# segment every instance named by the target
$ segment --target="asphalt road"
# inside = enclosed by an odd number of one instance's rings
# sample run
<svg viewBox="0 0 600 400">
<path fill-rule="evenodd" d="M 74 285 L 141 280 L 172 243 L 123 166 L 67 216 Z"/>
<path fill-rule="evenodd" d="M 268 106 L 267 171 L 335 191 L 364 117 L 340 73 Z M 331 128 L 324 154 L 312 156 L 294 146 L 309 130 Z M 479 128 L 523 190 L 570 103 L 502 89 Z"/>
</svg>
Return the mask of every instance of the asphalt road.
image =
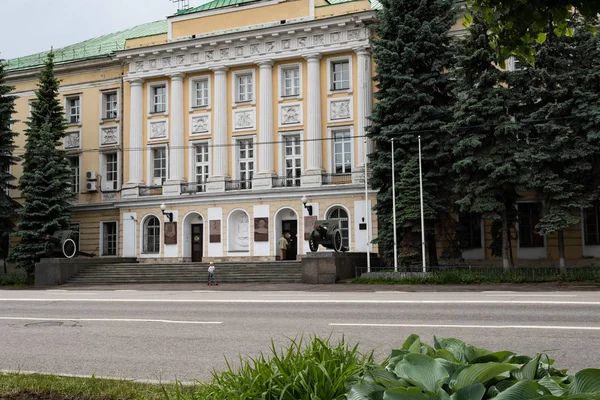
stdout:
<svg viewBox="0 0 600 400">
<path fill-rule="evenodd" d="M 574 371 L 589 367 L 599 368 L 600 340 L 600 291 L 524 291 L 436 292 L 364 291 L 358 292 L 322 291 L 230 291 L 220 290 L 10 290 L 0 291 L 0 370 L 127 378 L 147 381 L 208 380 L 212 370 L 226 368 L 225 358 L 235 361 L 240 354 L 254 356 L 268 351 L 272 338 L 278 346 L 287 343 L 287 338 L 313 334 L 345 339 L 366 351 L 374 349 L 378 360 L 383 360 L 392 348 L 398 348 L 409 334 L 416 333 L 432 345 L 433 336 L 460 338 L 471 344 L 493 350 L 506 349 L 533 355 L 538 352 L 546 352 L 557 361 L 557 366 Z"/>
</svg>

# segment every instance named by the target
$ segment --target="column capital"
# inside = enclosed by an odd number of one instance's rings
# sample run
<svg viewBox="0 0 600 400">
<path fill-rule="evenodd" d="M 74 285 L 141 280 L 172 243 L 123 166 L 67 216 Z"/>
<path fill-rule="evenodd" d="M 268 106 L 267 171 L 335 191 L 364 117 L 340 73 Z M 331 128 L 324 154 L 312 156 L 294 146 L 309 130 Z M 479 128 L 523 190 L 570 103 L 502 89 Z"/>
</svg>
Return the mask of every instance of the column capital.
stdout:
<svg viewBox="0 0 600 400">
<path fill-rule="evenodd" d="M 322 54 L 318 53 L 311 53 L 303 56 L 308 62 L 314 61 L 318 61 L 322 58 Z"/>
<path fill-rule="evenodd" d="M 357 55 L 370 56 L 371 54 L 370 47 L 365 45 L 366 46 L 361 46 L 355 47 L 352 49 Z"/>
<path fill-rule="evenodd" d="M 185 75 L 185 74 L 180 72 L 176 72 L 168 75 L 172 81 L 182 81 Z"/>
<path fill-rule="evenodd" d="M 264 60 L 258 61 L 255 63 L 261 68 L 269 68 L 273 66 L 274 65 L 274 61 L 269 59 L 268 60 Z"/>
<path fill-rule="evenodd" d="M 125 81 L 130 83 L 131 86 L 139 86 L 143 85 L 144 81 L 144 79 L 142 78 L 135 77 L 131 78 L 125 78 Z"/>
<path fill-rule="evenodd" d="M 227 73 L 227 72 L 229 68 L 227 67 L 221 66 L 217 66 L 210 69 L 212 70 L 214 74 L 223 74 Z"/>
</svg>

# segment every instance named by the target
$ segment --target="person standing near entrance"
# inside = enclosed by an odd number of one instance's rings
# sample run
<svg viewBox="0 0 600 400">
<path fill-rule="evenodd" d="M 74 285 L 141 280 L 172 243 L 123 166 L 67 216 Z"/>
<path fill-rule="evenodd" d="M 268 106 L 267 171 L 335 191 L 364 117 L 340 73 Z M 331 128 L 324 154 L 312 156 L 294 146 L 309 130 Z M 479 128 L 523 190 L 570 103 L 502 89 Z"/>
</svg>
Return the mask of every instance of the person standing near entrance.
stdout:
<svg viewBox="0 0 600 400">
<path fill-rule="evenodd" d="M 212 285 L 216 283 L 215 280 L 214 275 L 215 267 L 213 262 L 211 262 L 209 263 L 208 274 L 208 285 Z"/>
<path fill-rule="evenodd" d="M 286 260 L 287 251 L 288 245 L 288 241 L 286 236 L 287 232 L 284 232 L 279 240 L 280 260 Z"/>
</svg>

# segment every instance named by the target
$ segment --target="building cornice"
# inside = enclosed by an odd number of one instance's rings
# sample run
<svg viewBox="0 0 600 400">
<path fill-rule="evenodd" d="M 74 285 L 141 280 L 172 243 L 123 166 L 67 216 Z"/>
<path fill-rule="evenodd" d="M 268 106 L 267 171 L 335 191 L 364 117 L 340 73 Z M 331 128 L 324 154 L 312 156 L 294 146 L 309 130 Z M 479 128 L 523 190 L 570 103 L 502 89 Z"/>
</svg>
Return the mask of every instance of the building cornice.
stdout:
<svg viewBox="0 0 600 400">
<path fill-rule="evenodd" d="M 108 86 L 115 85 L 116 88 L 120 84 L 121 80 L 120 78 L 116 78 L 112 79 L 102 80 L 97 81 L 82 83 L 83 84 L 64 85 L 59 87 L 58 92 L 60 93 L 86 89 L 91 88 L 103 87 Z M 35 95 L 35 90 L 29 90 L 25 91 L 12 92 L 11 95 L 19 97 L 30 97 Z"/>
<path fill-rule="evenodd" d="M 78 75 L 87 70 L 97 71 L 114 69 L 122 67 L 122 61 L 116 59 L 112 56 L 106 56 L 101 58 L 91 59 L 69 62 L 62 64 L 56 64 L 54 70 L 57 77 L 73 75 Z M 43 64 L 39 66 L 20 70 L 11 70 L 7 71 L 6 80 L 12 84 L 30 80 L 33 79 L 37 80 L 40 73 L 45 67 Z"/>
</svg>

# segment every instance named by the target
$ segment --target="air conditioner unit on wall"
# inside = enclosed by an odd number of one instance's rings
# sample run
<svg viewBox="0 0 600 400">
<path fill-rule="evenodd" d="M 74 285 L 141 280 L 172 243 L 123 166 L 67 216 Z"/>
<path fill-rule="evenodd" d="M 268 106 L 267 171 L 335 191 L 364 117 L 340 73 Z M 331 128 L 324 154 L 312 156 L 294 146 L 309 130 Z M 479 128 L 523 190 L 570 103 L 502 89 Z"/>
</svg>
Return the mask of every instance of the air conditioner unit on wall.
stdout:
<svg viewBox="0 0 600 400">
<path fill-rule="evenodd" d="M 89 180 L 96 180 L 97 176 L 96 171 L 92 170 L 88 171 L 86 171 L 86 179 Z"/>
<path fill-rule="evenodd" d="M 97 186 L 96 182 L 87 182 L 86 185 L 86 190 L 89 192 L 93 192 L 97 191 Z"/>
</svg>

